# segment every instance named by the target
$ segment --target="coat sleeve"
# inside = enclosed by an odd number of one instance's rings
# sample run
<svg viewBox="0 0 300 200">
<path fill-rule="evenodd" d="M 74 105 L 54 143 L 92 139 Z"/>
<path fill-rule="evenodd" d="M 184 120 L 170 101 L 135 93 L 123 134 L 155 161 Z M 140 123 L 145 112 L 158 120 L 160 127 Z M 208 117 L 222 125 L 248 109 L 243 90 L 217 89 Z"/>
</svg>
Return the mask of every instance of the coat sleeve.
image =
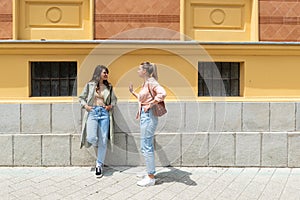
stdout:
<svg viewBox="0 0 300 200">
<path fill-rule="evenodd" d="M 78 98 L 79 98 L 79 102 L 82 108 L 83 107 L 87 104 L 87 99 L 89 91 L 88 82 L 84 87 L 81 93 Z"/>
<path fill-rule="evenodd" d="M 155 95 L 154 98 L 157 102 L 159 102 L 164 101 L 164 100 L 166 96 L 166 92 L 165 90 L 161 85 L 157 84 L 155 85 L 154 85 L 152 90 L 153 90 Z"/>
<path fill-rule="evenodd" d="M 114 106 L 115 106 L 117 102 L 117 98 L 115 94 L 113 89 L 112 88 L 111 101 L 111 105 Z"/>
</svg>

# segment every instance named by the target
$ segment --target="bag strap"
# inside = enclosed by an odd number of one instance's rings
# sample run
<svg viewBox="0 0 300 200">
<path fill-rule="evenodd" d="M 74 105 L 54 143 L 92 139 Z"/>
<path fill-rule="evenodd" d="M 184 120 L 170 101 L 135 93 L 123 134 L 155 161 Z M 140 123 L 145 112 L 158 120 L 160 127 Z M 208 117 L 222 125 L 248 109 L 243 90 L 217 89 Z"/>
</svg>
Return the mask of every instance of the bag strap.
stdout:
<svg viewBox="0 0 300 200">
<path fill-rule="evenodd" d="M 151 92 L 149 85 L 149 82 L 148 84 L 148 89 L 150 94 L 152 98 L 153 100 L 154 98 Z"/>
<path fill-rule="evenodd" d="M 109 100 L 109 104 L 107 105 L 111 105 L 111 101 L 112 91 L 113 86 L 111 84 L 110 89 Z"/>
</svg>

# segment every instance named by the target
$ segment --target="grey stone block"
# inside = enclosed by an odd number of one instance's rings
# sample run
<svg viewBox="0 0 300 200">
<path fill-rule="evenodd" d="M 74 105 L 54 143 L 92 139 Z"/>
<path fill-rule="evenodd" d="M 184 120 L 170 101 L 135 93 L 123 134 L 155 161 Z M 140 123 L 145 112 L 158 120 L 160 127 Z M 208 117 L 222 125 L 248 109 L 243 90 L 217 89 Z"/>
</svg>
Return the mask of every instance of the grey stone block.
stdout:
<svg viewBox="0 0 300 200">
<path fill-rule="evenodd" d="M 93 147 L 88 148 L 82 147 L 82 149 L 80 149 L 80 135 L 78 134 L 73 134 L 75 135 L 71 135 L 71 165 L 76 166 L 95 166 L 96 161 L 96 157 L 95 152 Z"/>
<path fill-rule="evenodd" d="M 22 127 L 22 132 L 25 133 L 50 133 L 50 104 L 23 104 L 21 105 L 21 109 L 22 123 L 21 121 Z"/>
<path fill-rule="evenodd" d="M 270 120 L 269 113 L 269 103 L 243 103 L 243 115 L 242 113 L 243 121 L 243 128 L 242 130 L 246 132 L 250 132 L 255 131 L 253 132 L 265 131 L 269 131 L 269 118 Z"/>
<path fill-rule="evenodd" d="M 105 163 L 105 164 L 111 166 L 111 165 L 116 166 L 123 166 L 127 165 L 127 159 L 126 134 L 122 133 L 118 133 L 114 135 L 114 142 L 112 146 L 109 139 L 108 141 L 107 152 L 106 156 Z"/>
<path fill-rule="evenodd" d="M 296 103 L 296 131 L 300 131 L 300 103 Z"/>
<path fill-rule="evenodd" d="M 181 164 L 181 147 L 180 149 L 181 143 L 181 134 L 177 133 L 161 133 L 155 135 L 155 144 L 154 142 L 155 150 L 155 161 L 157 166 L 170 166 L 168 165 L 175 166 L 180 166 Z"/>
<path fill-rule="evenodd" d="M 288 159 L 287 158 L 287 133 L 263 133 L 262 138 L 262 166 L 281 167 L 286 167 Z"/>
<path fill-rule="evenodd" d="M 115 132 L 120 133 L 135 133 L 139 132 L 139 120 L 136 119 L 136 115 L 138 111 L 138 103 L 118 103 L 116 107 L 114 109 Z"/>
<path fill-rule="evenodd" d="M 270 113 L 270 130 L 271 132 L 276 131 L 295 131 L 295 103 L 272 103 L 274 102 L 270 103 L 270 108 L 271 112 Z"/>
<path fill-rule="evenodd" d="M 127 135 L 127 165 L 132 166 L 146 165 L 145 164 L 144 159 L 142 155 L 141 156 L 140 147 L 140 133 L 132 133 Z"/>
<path fill-rule="evenodd" d="M 70 165 L 70 135 L 43 135 L 42 138 L 42 165 L 47 166 L 66 166 Z"/>
<path fill-rule="evenodd" d="M 238 102 L 216 102 L 216 106 L 215 115 L 216 117 L 215 132 L 237 132 L 241 131 L 241 115 L 242 103 Z"/>
<path fill-rule="evenodd" d="M 13 165 L 13 136 L 11 135 L 7 135 L 1 134 L 0 137 L 0 165 L 3 166 L 9 166 Z"/>
<path fill-rule="evenodd" d="M 186 126 L 184 131 L 187 132 L 206 132 L 213 131 L 214 129 L 214 112 L 215 106 L 214 102 L 186 102 L 186 115 L 185 120 Z"/>
<path fill-rule="evenodd" d="M 28 134 L 24 135 L 16 134 L 18 135 L 14 135 L 14 147 L 13 145 L 14 151 L 14 165 L 19 166 L 41 166 L 41 135 L 36 135 Z"/>
<path fill-rule="evenodd" d="M 261 154 L 261 135 L 260 133 L 256 133 L 252 132 L 254 133 L 236 133 L 236 166 L 260 166 Z"/>
<path fill-rule="evenodd" d="M 52 121 L 51 119 L 52 125 L 52 133 L 64 133 L 62 134 L 73 133 L 77 134 L 81 133 L 81 110 L 80 105 L 76 103 L 72 104 L 66 103 L 63 103 L 59 104 L 52 104 Z"/>
<path fill-rule="evenodd" d="M 288 167 L 300 167 L 300 133 L 288 133 Z"/>
<path fill-rule="evenodd" d="M 208 133 L 183 133 L 182 136 L 182 148 L 181 146 L 182 152 L 182 166 L 208 166 Z"/>
<path fill-rule="evenodd" d="M 165 115 L 161 117 L 159 117 L 159 121 L 158 126 L 156 130 L 156 133 L 169 133 L 180 132 L 184 129 L 185 115 L 185 103 L 183 102 L 166 102 L 166 107 L 168 112 Z"/>
<path fill-rule="evenodd" d="M 0 116 L 0 132 L 3 133 L 7 134 L 14 133 L 20 133 L 20 104 L 0 104 L 0 109 L 2 114 Z"/>
<path fill-rule="evenodd" d="M 234 166 L 235 162 L 235 133 L 223 132 L 221 133 L 209 133 L 209 166 Z"/>
</svg>

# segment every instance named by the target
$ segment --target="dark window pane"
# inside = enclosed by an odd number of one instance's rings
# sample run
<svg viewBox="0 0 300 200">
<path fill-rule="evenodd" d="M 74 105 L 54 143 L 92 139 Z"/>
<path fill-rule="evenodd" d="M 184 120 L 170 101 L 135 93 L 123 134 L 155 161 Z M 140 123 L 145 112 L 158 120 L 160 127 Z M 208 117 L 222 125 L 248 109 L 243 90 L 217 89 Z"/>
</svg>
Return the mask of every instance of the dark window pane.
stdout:
<svg viewBox="0 0 300 200">
<path fill-rule="evenodd" d="M 68 72 L 69 74 L 69 69 L 68 65 L 65 65 L 61 67 L 61 71 L 60 76 L 62 78 L 67 78 L 69 76 Z"/>
<path fill-rule="evenodd" d="M 74 78 L 74 80 L 77 76 L 77 69 L 76 62 L 75 64 L 74 62 L 70 64 L 69 72 L 69 76 L 70 78 Z"/>
<path fill-rule="evenodd" d="M 32 83 L 32 88 L 33 88 L 32 92 L 32 96 L 40 96 L 40 81 L 38 80 L 33 80 Z"/>
<path fill-rule="evenodd" d="M 234 62 L 198 62 L 198 96 L 210 96 L 208 95 L 217 96 L 239 96 L 239 92 L 240 88 L 239 84 L 240 80 L 240 63 Z"/>
<path fill-rule="evenodd" d="M 44 64 L 39 66 L 40 67 L 42 72 L 40 77 L 43 78 L 50 78 L 51 76 L 50 72 L 51 68 L 50 64 L 49 63 L 45 63 L 45 66 Z"/>
<path fill-rule="evenodd" d="M 232 95 L 230 96 L 239 96 L 240 95 L 239 92 L 239 80 L 231 80 L 231 93 Z"/>
<path fill-rule="evenodd" d="M 225 79 L 229 79 L 230 77 L 230 65 L 228 63 L 224 63 L 222 66 L 222 78 Z"/>
<path fill-rule="evenodd" d="M 51 96 L 59 96 L 59 80 L 52 80 L 51 83 Z"/>
<path fill-rule="evenodd" d="M 70 80 L 69 83 L 69 92 L 68 96 L 76 96 L 76 93 L 77 89 L 75 80 Z"/>
<path fill-rule="evenodd" d="M 41 95 L 39 96 L 51 96 L 50 93 L 50 81 L 46 80 L 42 80 L 41 83 Z"/>
<path fill-rule="evenodd" d="M 31 84 L 32 82 L 31 92 L 32 96 L 77 96 L 77 85 L 76 81 L 77 71 L 77 62 L 31 62 Z"/>
<path fill-rule="evenodd" d="M 59 63 L 58 62 L 54 62 L 52 65 L 51 74 L 51 78 L 59 78 L 59 68 L 60 70 Z"/>
<path fill-rule="evenodd" d="M 233 63 L 233 65 L 231 67 L 231 78 L 234 79 L 239 79 L 239 73 L 240 75 L 239 69 L 239 65 L 236 64 L 238 63 Z"/>
<path fill-rule="evenodd" d="M 61 80 L 60 85 L 61 96 L 68 96 L 69 95 L 68 86 L 68 80 Z"/>
</svg>

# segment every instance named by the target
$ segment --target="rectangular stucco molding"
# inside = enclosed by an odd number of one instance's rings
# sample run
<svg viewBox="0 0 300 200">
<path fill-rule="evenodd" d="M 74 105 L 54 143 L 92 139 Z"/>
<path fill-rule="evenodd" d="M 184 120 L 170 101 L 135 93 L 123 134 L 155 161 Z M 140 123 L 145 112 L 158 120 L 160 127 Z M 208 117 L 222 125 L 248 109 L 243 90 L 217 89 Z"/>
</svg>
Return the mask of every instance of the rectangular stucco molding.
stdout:
<svg viewBox="0 0 300 200">
<path fill-rule="evenodd" d="M 5 134 L 0 134 L 0 166 L 9 166 L 13 165 L 13 135 Z"/>
<path fill-rule="evenodd" d="M 50 134 L 52 135 L 43 135 L 42 138 L 42 165 L 45 166 L 69 166 L 70 164 L 70 136 L 69 134 L 65 135 L 54 135 Z"/>
<path fill-rule="evenodd" d="M 243 120 L 242 125 L 243 123 L 242 131 L 245 132 L 258 132 L 262 131 L 266 132 L 269 131 L 269 103 L 259 103 L 253 102 L 255 103 L 250 103 L 246 102 L 248 103 L 243 103 L 243 111 L 242 118 Z"/>
<path fill-rule="evenodd" d="M 262 133 L 262 166 L 277 167 L 287 167 L 287 160 L 288 162 L 287 153 L 287 133 L 277 133 L 271 132 L 273 133 Z"/>
<path fill-rule="evenodd" d="M 300 133 L 298 132 L 296 133 L 288 133 L 288 167 L 300 167 Z"/>
<path fill-rule="evenodd" d="M 277 103 L 271 102 L 270 105 L 270 132 L 281 131 L 295 131 L 295 103 Z"/>
<path fill-rule="evenodd" d="M 2 114 L 0 116 L 0 132 L 5 134 L 9 134 L 20 133 L 20 104 L 0 104 L 0 109 Z"/>
<path fill-rule="evenodd" d="M 182 139 L 181 143 L 182 147 L 181 146 L 182 152 L 182 166 L 208 166 L 208 133 L 182 133 Z"/>
<path fill-rule="evenodd" d="M 17 166 L 41 166 L 41 135 L 37 134 L 28 134 L 20 135 L 22 134 L 17 134 L 15 135 L 14 136 L 14 147 L 13 145 L 14 151 L 14 165 Z"/>
<path fill-rule="evenodd" d="M 244 133 L 239 132 L 237 133 L 236 134 L 236 166 L 260 166 L 261 154 L 261 134 L 256 132 L 252 132 Z"/>
<path fill-rule="evenodd" d="M 235 162 L 235 133 L 226 132 L 222 132 L 218 133 L 214 132 L 215 133 L 209 133 L 209 166 L 234 166 Z"/>
<path fill-rule="evenodd" d="M 22 133 L 49 133 L 51 132 L 50 123 L 50 104 L 21 104 L 21 114 L 22 120 L 21 125 L 22 123 Z"/>
</svg>

